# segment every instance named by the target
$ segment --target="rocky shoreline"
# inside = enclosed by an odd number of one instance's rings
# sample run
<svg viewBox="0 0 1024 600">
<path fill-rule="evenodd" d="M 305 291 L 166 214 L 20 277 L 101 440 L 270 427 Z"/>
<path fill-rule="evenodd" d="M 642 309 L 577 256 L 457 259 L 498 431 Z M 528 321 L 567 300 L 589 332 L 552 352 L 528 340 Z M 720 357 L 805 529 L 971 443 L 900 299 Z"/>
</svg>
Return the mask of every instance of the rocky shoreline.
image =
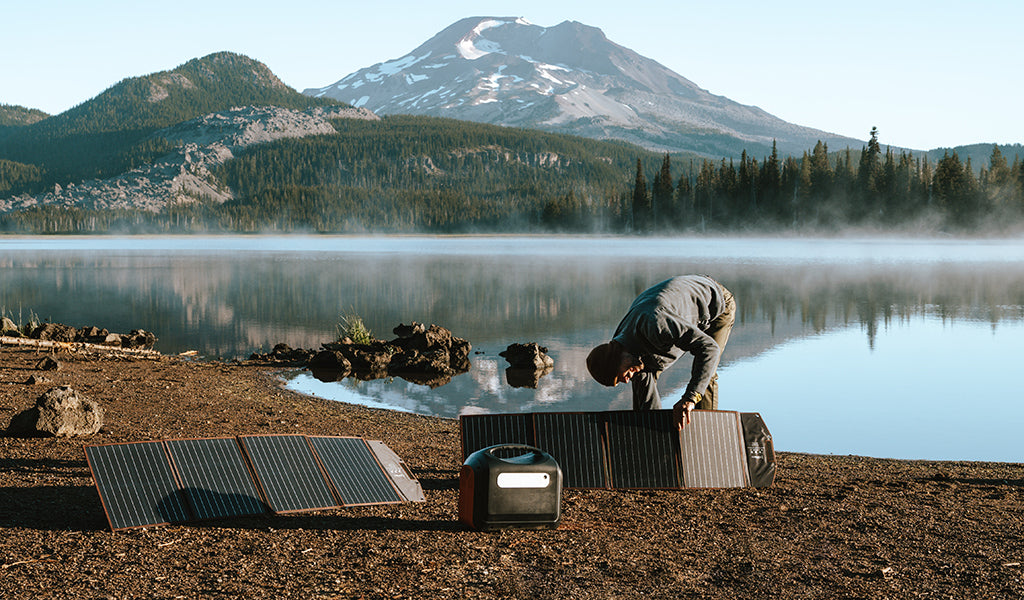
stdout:
<svg viewBox="0 0 1024 600">
<path fill-rule="evenodd" d="M 0 344 L 0 421 L 5 424 L 46 390 L 28 382 L 44 355 L 58 359 L 62 369 L 46 374 L 54 386 L 69 386 L 101 404 L 107 421 L 98 434 L 84 438 L 0 438 L 0 598 L 662 598 L 1014 598 L 1024 596 L 1024 521 L 1019 513 L 1024 494 L 1024 465 L 1007 463 L 905 461 L 778 452 L 778 476 L 772 488 L 724 490 L 565 490 L 561 524 L 556 530 L 471 531 L 457 522 L 459 441 L 458 421 L 367 408 L 303 396 L 281 388 L 275 364 L 200 362 L 180 357 L 131 355 L 68 345 L 50 348 Z M 263 433 L 350 435 L 382 440 L 406 462 L 425 490 L 427 501 L 110 532 L 81 446 L 90 444 Z"/>
</svg>

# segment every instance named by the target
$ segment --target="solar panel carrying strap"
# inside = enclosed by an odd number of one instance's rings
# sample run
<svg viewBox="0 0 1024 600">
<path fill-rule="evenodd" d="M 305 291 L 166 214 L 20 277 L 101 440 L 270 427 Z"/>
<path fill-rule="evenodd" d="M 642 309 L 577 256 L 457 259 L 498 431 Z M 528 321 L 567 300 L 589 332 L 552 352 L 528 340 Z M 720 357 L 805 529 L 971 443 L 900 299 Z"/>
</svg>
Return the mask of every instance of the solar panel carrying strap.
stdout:
<svg viewBox="0 0 1024 600">
<path fill-rule="evenodd" d="M 115 530 L 236 516 L 304 511 L 359 505 L 425 501 L 421 486 L 402 461 L 383 442 L 344 437 L 289 435 L 261 435 L 225 438 L 183 439 L 85 446 L 84 451 L 111 530 Z"/>
<path fill-rule="evenodd" d="M 675 429 L 671 410 L 651 411 L 618 411 L 465 415 L 460 418 L 463 458 L 482 448 L 507 443 L 532 445 L 552 455 L 563 470 L 565 488 L 680 488 L 766 487 L 774 481 L 775 459 L 771 436 L 759 414 L 728 411 L 693 411 L 691 423 L 680 432 Z"/>
</svg>

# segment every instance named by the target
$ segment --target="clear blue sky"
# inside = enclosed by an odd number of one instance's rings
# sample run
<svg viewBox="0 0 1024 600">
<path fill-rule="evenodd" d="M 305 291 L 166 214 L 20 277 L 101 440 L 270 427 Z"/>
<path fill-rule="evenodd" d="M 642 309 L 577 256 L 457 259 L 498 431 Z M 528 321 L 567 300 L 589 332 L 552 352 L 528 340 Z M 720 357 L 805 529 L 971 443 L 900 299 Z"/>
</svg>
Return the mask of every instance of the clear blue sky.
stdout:
<svg viewBox="0 0 1024 600">
<path fill-rule="evenodd" d="M 735 0 L 728 2 L 679 0 L 447 1 L 216 1 L 176 0 L 172 2 L 39 0 L 8 3 L 0 12 L 4 55 L 0 63 L 0 103 L 27 106 L 55 114 L 90 99 L 122 79 L 171 69 L 191 59 L 224 50 L 241 53 L 264 63 L 295 90 L 327 85 L 362 67 L 402 56 L 448 25 L 467 16 L 518 16 L 545 27 L 571 19 L 602 29 L 611 40 L 659 62 L 715 94 L 761 108 L 785 120 L 864 140 L 873 125 L 879 127 L 881 144 L 923 149 L 982 142 L 1024 143 L 1024 45 L 1019 38 L 1024 16 L 1022 0 L 860 0 L 856 2 Z"/>
</svg>

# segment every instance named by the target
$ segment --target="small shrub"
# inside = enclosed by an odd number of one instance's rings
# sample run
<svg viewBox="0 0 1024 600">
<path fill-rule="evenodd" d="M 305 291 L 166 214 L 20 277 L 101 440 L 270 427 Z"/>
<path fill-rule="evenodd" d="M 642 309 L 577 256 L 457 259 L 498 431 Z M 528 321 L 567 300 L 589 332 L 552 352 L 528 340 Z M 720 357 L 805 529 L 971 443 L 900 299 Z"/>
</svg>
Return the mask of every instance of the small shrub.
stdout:
<svg viewBox="0 0 1024 600">
<path fill-rule="evenodd" d="M 365 325 L 361 317 L 351 314 L 343 314 L 337 327 L 339 340 L 345 337 L 349 338 L 354 342 L 360 344 L 370 344 L 375 341 L 373 334 Z"/>
</svg>

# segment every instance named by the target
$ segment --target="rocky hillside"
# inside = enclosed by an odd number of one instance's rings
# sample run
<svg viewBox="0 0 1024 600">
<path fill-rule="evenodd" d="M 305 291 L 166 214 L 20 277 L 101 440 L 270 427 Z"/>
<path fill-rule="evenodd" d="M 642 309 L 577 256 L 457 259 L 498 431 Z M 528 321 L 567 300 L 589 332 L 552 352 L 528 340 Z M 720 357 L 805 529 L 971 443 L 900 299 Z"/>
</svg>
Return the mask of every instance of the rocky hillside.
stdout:
<svg viewBox="0 0 1024 600">
<path fill-rule="evenodd" d="M 134 166 L 148 162 L 165 152 L 165 148 L 146 143 L 155 131 L 208 114 L 227 110 L 239 106 L 276 106 L 297 110 L 318 106 L 337 106 L 339 101 L 312 99 L 285 85 L 264 63 L 226 51 L 191 60 L 171 70 L 125 79 L 93 98 L 60 114 L 23 126 L 10 129 L 7 136 L 0 135 L 0 159 L 40 167 L 46 172 L 47 182 L 64 184 L 90 178 L 115 176 Z"/>
<path fill-rule="evenodd" d="M 754 106 L 747 106 L 711 93 L 660 64 L 611 41 L 599 29 L 569 20 L 547 29 L 516 18 L 473 17 L 456 22 L 403 57 L 359 70 L 332 84 L 302 92 L 308 95 L 338 99 L 383 114 L 436 115 L 487 123 L 541 129 L 601 139 L 621 139 L 658 151 L 691 151 L 714 157 L 739 156 L 743 149 L 756 156 L 769 154 L 775 139 L 780 152 L 799 155 L 820 140 L 836 150 L 848 146 L 859 150 L 864 142 L 785 122 Z"/>
<path fill-rule="evenodd" d="M 0 212 L 18 210 L 47 205 L 91 209 L 140 209 L 157 212 L 176 204 L 206 199 L 222 202 L 232 198 L 230 191 L 220 187 L 211 176 L 210 169 L 234 157 L 235 153 L 252 145 L 274 140 L 336 133 L 329 118 L 380 119 L 368 110 L 343 107 L 316 107 L 302 111 L 277 107 L 259 107 L 247 106 L 209 114 L 153 133 L 150 137 L 174 144 L 176 149 L 152 162 L 110 178 L 88 180 L 77 184 L 59 185 L 43 194 L 0 198 Z"/>
</svg>

